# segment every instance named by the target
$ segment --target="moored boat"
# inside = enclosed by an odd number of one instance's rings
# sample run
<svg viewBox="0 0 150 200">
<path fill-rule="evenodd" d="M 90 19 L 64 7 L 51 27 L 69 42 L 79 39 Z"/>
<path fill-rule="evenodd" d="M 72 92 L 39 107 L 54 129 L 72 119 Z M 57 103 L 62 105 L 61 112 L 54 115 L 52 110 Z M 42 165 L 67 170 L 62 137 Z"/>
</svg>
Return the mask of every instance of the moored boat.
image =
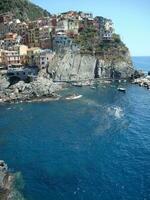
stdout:
<svg viewBox="0 0 150 200">
<path fill-rule="evenodd" d="M 126 88 L 120 87 L 116 89 L 121 92 L 126 92 Z"/>
<path fill-rule="evenodd" d="M 78 99 L 82 97 L 82 95 L 78 95 L 74 94 L 72 95 L 71 95 L 65 98 L 67 100 L 73 100 Z"/>
<path fill-rule="evenodd" d="M 82 87 L 83 86 L 82 83 L 72 83 L 72 86 L 78 87 Z"/>
<path fill-rule="evenodd" d="M 93 89 L 97 89 L 96 88 L 95 86 L 93 86 L 89 88 Z"/>
</svg>

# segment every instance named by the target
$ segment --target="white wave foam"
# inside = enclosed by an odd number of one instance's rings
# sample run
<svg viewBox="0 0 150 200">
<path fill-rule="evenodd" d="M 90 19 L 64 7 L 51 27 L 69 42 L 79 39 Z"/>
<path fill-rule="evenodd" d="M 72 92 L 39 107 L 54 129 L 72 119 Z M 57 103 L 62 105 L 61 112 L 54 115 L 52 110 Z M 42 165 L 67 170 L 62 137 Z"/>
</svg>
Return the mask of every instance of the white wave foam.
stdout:
<svg viewBox="0 0 150 200">
<path fill-rule="evenodd" d="M 119 119 L 123 117 L 124 115 L 122 108 L 118 106 L 111 106 L 113 107 L 109 107 L 107 110 L 108 112 L 111 116 L 115 116 L 115 118 Z"/>
</svg>

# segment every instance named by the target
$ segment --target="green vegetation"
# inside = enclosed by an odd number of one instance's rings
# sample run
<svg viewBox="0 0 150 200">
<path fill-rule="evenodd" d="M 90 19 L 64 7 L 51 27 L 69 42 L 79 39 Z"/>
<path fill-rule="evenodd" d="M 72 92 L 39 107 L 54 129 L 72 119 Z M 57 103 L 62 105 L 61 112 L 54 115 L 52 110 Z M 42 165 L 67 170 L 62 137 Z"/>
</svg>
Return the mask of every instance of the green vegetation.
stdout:
<svg viewBox="0 0 150 200">
<path fill-rule="evenodd" d="M 103 52 L 103 53 L 105 57 L 105 59 L 110 60 L 115 60 L 113 61 L 118 60 L 122 60 L 126 59 L 126 56 L 128 56 L 129 52 L 128 48 L 125 45 L 122 41 L 117 39 L 117 40 L 112 39 L 111 41 L 102 41 L 97 49 L 97 52 Z"/>
<path fill-rule="evenodd" d="M 120 52 L 122 52 L 122 54 L 127 54 L 125 53 L 129 50 L 128 49 L 125 45 L 121 40 L 119 35 L 115 34 L 113 34 L 112 39 L 113 40 L 108 41 L 102 40 L 104 41 L 101 41 L 99 45 L 97 50 L 102 51 L 107 51 L 114 50 L 114 51 L 116 50 Z"/>
<path fill-rule="evenodd" d="M 16 17 L 22 20 L 34 20 L 43 16 L 49 16 L 50 14 L 50 13 L 36 5 L 27 0 L 1 0 L 0 3 L 0 13 L 8 12 L 12 12 L 15 16 Z"/>
<path fill-rule="evenodd" d="M 93 49 L 96 45 L 98 41 L 99 35 L 98 37 L 98 33 L 94 26 L 90 25 L 86 27 L 82 30 L 81 31 L 77 38 L 75 38 L 75 43 L 79 44 L 81 48 L 81 50 L 92 51 L 93 51 Z"/>
<path fill-rule="evenodd" d="M 103 40 L 100 39 L 100 36 L 97 30 L 95 30 L 94 26 L 88 26 L 88 27 L 82 30 L 77 38 L 75 38 L 75 42 L 80 45 L 81 49 L 81 52 L 90 53 L 94 53 L 103 55 L 106 58 L 104 59 L 111 60 L 123 60 L 129 52 L 128 48 L 125 45 L 121 40 L 119 35 L 113 33 L 112 40 L 107 41 Z"/>
</svg>

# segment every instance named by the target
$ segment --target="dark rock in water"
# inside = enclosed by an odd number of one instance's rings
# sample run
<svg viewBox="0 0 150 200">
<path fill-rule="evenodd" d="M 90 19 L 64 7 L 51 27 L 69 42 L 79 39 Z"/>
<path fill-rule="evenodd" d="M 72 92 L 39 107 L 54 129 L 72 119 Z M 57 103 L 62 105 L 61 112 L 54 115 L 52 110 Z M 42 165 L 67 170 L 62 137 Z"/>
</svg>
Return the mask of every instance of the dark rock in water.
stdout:
<svg viewBox="0 0 150 200">
<path fill-rule="evenodd" d="M 150 76 L 150 71 L 148 71 L 148 75 Z"/>
<path fill-rule="evenodd" d="M 142 77 L 145 75 L 143 71 L 139 70 L 135 70 L 134 73 L 134 75 L 133 75 L 135 79 Z"/>
</svg>

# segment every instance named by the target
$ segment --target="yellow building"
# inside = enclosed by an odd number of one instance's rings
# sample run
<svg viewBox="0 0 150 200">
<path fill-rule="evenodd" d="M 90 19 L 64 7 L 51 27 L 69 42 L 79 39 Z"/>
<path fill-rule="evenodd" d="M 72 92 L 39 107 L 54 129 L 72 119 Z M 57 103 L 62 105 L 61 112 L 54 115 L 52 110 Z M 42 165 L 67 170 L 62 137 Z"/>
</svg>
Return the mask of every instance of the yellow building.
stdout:
<svg viewBox="0 0 150 200">
<path fill-rule="evenodd" d="M 20 56 L 27 55 L 28 50 L 28 46 L 24 45 L 15 45 L 13 49 L 16 51 L 18 51 L 18 53 Z"/>
<path fill-rule="evenodd" d="M 14 46 L 11 50 L 7 51 L 9 50 L 0 50 L 0 64 L 9 65 L 20 65 L 20 64 L 24 65 L 28 63 L 27 55 L 28 47 L 24 45 L 18 45 Z"/>
<path fill-rule="evenodd" d="M 28 46 L 24 45 L 16 45 L 12 47 L 11 50 L 17 52 L 20 57 L 20 63 L 23 65 L 27 64 L 28 61 L 27 56 Z"/>
</svg>

